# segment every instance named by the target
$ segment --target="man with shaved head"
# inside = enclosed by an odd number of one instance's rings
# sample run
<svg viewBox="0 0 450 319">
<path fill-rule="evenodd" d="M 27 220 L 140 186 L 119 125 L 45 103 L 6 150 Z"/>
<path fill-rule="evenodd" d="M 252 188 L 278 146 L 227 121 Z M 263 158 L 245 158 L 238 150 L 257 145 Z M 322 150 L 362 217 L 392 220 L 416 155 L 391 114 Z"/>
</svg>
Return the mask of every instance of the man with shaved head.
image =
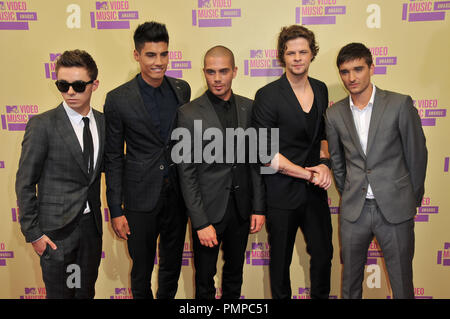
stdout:
<svg viewBox="0 0 450 319">
<path fill-rule="evenodd" d="M 222 278 L 222 299 L 240 298 L 243 275 L 243 266 L 249 232 L 256 233 L 261 229 L 265 221 L 264 190 L 261 177 L 255 164 L 248 163 L 248 155 L 244 162 L 237 160 L 235 142 L 228 146 L 224 133 L 237 128 L 247 129 L 250 125 L 252 100 L 235 94 L 232 90 L 232 80 L 236 77 L 237 71 L 232 51 L 223 46 L 215 46 L 207 51 L 204 58 L 204 73 L 208 89 L 202 96 L 183 106 L 178 111 L 178 127 L 189 130 L 191 140 L 196 136 L 203 136 L 206 130 L 218 133 L 213 138 L 204 141 L 199 145 L 191 143 L 188 159 L 181 162 L 178 167 L 181 186 L 192 228 L 195 272 L 195 298 L 200 299 L 215 299 L 214 277 L 216 273 L 216 266 L 220 245 L 222 244 L 224 262 Z M 214 145 L 221 145 L 210 158 L 194 159 L 194 154 L 203 154 Z M 248 154 L 249 142 L 245 142 L 245 154 Z"/>
</svg>

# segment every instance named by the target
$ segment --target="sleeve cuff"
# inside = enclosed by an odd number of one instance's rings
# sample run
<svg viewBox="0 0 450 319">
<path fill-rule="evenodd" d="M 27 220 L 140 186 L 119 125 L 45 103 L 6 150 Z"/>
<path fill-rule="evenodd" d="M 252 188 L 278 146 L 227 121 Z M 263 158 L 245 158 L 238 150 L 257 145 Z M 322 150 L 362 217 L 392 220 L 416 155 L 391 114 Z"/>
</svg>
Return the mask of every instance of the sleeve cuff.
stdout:
<svg viewBox="0 0 450 319">
<path fill-rule="evenodd" d="M 110 214 L 111 218 L 113 218 L 123 216 L 123 211 L 121 206 L 119 205 L 115 206 L 110 206 L 109 209 Z"/>
</svg>

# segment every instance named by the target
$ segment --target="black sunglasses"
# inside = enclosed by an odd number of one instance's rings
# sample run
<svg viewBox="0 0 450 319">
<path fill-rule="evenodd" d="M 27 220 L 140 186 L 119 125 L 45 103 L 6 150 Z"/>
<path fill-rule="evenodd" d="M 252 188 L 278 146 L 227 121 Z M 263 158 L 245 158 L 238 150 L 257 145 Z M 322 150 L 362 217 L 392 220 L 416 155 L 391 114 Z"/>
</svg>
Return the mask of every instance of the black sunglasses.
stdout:
<svg viewBox="0 0 450 319">
<path fill-rule="evenodd" d="M 85 91 L 87 84 L 91 84 L 95 81 L 93 80 L 86 82 L 80 80 L 70 83 L 64 80 L 57 80 L 55 83 L 59 91 L 64 93 L 68 91 L 71 85 L 75 92 L 81 93 Z"/>
</svg>

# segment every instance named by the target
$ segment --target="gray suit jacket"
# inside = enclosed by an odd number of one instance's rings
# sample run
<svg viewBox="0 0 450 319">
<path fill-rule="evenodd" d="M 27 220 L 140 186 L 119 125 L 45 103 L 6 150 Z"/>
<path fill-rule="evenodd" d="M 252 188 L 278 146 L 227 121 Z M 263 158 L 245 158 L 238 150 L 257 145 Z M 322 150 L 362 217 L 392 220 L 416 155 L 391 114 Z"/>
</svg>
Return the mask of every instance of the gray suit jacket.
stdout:
<svg viewBox="0 0 450 319">
<path fill-rule="evenodd" d="M 340 215 L 350 222 L 356 221 L 360 215 L 363 207 L 369 182 L 378 205 L 387 221 L 391 223 L 400 223 L 414 217 L 423 197 L 427 162 L 427 153 L 426 142 L 418 112 L 414 107 L 411 97 L 392 92 L 382 90 L 377 87 L 371 117 L 366 154 L 363 152 L 353 119 L 348 97 L 338 102 L 328 109 L 326 113 L 326 129 L 333 170 L 337 189 L 341 195 Z"/>
<path fill-rule="evenodd" d="M 259 173 L 259 165 L 255 164 L 244 163 L 238 164 L 208 162 L 196 163 L 180 163 L 178 167 L 181 188 L 193 229 L 220 222 L 225 214 L 231 190 L 234 191 L 238 210 L 244 220 L 248 219 L 251 213 L 265 214 L 265 191 L 261 175 Z M 192 138 L 194 134 L 194 120 L 202 120 L 202 134 L 209 128 L 218 128 L 224 133 L 221 123 L 206 93 L 182 107 L 178 110 L 178 127 L 188 128 Z M 252 100 L 234 94 L 237 109 L 238 127 L 246 129 L 251 125 Z M 232 190 L 232 170 L 237 170 L 235 184 Z M 206 140 L 201 145 L 202 152 L 210 141 Z M 192 140 L 190 152 L 192 156 L 194 144 Z"/>
<path fill-rule="evenodd" d="M 99 152 L 94 172 L 90 179 L 83 158 L 82 149 L 62 104 L 58 107 L 31 118 L 27 125 L 22 144 L 22 150 L 16 177 L 16 191 L 19 209 L 19 220 L 22 232 L 27 242 L 31 242 L 46 234 L 57 235 L 73 223 L 85 206 L 89 196 L 90 211 L 94 214 L 99 233 L 102 234 L 102 223 L 100 209 L 100 184 L 103 159 L 104 139 L 104 123 L 103 114 L 93 109 L 97 126 L 99 139 Z"/>
</svg>

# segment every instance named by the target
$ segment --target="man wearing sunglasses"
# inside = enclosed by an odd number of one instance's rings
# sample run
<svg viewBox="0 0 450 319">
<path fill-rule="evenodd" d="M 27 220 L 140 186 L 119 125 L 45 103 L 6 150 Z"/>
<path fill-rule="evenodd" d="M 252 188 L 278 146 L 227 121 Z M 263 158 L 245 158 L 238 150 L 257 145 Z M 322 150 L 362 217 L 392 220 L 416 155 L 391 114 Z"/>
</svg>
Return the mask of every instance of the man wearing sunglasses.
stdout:
<svg viewBox="0 0 450 319">
<path fill-rule="evenodd" d="M 112 220 L 112 227 L 118 237 L 127 241 L 128 250 L 133 262 L 131 273 L 131 289 L 134 298 L 153 298 L 151 287 L 151 280 L 155 257 L 157 239 L 160 235 L 159 265 L 157 298 L 175 298 L 181 267 L 187 220 L 183 198 L 179 187 L 176 169 L 170 158 L 172 143 L 170 137 L 174 127 L 177 108 L 190 100 L 190 87 L 187 82 L 165 76 L 169 54 L 168 48 L 169 36 L 164 24 L 153 22 L 147 22 L 138 26 L 134 34 L 134 59 L 139 63 L 140 73 L 131 80 L 108 93 L 106 99 L 104 108 L 106 124 L 105 165 L 108 204 Z"/>
<path fill-rule="evenodd" d="M 22 150 L 16 180 L 16 191 L 18 200 L 20 225 L 26 241 L 32 243 L 33 248 L 40 257 L 40 264 L 48 298 L 93 298 L 95 294 L 95 283 L 97 279 L 102 249 L 102 223 L 100 209 L 100 184 L 102 167 L 104 142 L 104 121 L 103 114 L 91 108 L 90 102 L 92 93 L 98 88 L 98 70 L 95 62 L 87 52 L 78 50 L 64 52 L 56 61 L 57 88 L 61 93 L 64 101 L 57 107 L 32 118 L 28 122 L 22 144 Z"/>
</svg>

